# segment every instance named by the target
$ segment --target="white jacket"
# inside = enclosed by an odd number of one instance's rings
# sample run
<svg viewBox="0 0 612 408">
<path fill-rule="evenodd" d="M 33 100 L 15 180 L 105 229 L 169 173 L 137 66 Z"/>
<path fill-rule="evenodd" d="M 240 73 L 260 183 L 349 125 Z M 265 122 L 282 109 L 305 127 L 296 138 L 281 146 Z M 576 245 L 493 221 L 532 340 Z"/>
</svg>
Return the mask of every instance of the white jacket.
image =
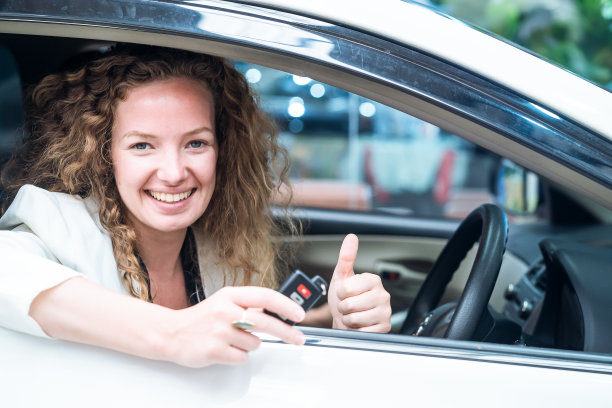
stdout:
<svg viewBox="0 0 612 408">
<path fill-rule="evenodd" d="M 67 194 L 50 192 L 31 185 L 25 185 L 19 191 L 10 207 L 0 220 L 0 258 L 2 265 L 0 272 L 0 325 L 18 331 L 48 337 L 29 314 L 30 305 L 38 294 L 76 276 L 82 276 L 109 289 L 128 295 L 128 291 L 123 287 L 113 253 L 110 237 L 100 223 L 97 203 L 90 199 L 82 200 Z M 203 236 L 194 231 L 198 252 L 200 270 L 207 297 L 223 286 L 233 284 L 234 280 L 228 280 L 224 271 L 215 261 Z M 240 279 L 239 275 L 233 279 Z"/>
</svg>

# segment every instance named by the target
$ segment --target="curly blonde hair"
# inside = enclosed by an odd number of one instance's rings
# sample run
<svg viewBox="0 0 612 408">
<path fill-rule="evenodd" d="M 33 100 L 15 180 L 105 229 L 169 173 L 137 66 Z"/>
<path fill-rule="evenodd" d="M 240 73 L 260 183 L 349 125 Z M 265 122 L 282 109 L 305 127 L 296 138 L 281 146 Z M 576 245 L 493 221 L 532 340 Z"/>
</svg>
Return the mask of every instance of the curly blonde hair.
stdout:
<svg viewBox="0 0 612 408">
<path fill-rule="evenodd" d="M 212 92 L 215 108 L 215 130 L 219 147 L 215 190 L 205 213 L 191 228 L 199 228 L 209 237 L 219 262 L 229 270 L 242 270 L 243 284 L 249 284 L 257 273 L 260 286 L 274 287 L 278 283 L 277 271 L 285 262 L 273 237 L 281 232 L 275 223 L 270 208 L 270 196 L 283 184 L 288 185 L 288 159 L 285 151 L 277 142 L 275 124 L 259 108 L 254 94 L 242 75 L 222 58 L 185 51 L 154 47 L 121 45 L 75 70 L 47 76 L 36 86 L 28 91 L 26 135 L 20 148 L 2 172 L 2 181 L 7 195 L 2 214 L 23 184 L 31 184 L 55 192 L 61 192 L 85 198 L 93 198 L 99 205 L 99 218 L 111 237 L 115 258 L 125 286 L 133 296 L 149 301 L 147 273 L 140 265 L 136 251 L 136 232 L 127 222 L 126 213 L 115 183 L 110 150 L 114 113 L 119 101 L 125 100 L 130 89 L 150 82 L 172 78 L 187 78 L 201 82 Z M 299 229 L 287 214 L 290 193 L 284 205 L 286 220 L 282 232 L 297 234 Z M 276 176 L 275 165 L 280 167 L 280 176 Z"/>
</svg>

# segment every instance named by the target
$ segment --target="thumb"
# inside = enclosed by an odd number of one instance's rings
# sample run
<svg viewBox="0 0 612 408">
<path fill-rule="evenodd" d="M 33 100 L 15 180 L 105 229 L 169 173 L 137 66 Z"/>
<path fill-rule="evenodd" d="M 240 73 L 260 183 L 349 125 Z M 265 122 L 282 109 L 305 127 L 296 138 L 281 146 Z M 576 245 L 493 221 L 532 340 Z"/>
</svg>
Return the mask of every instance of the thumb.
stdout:
<svg viewBox="0 0 612 408">
<path fill-rule="evenodd" d="M 341 247 L 339 254 L 338 262 L 335 269 L 333 278 L 340 279 L 345 279 L 354 275 L 354 265 L 358 250 L 358 240 L 357 236 L 353 234 L 348 234 L 345 238 Z"/>
</svg>

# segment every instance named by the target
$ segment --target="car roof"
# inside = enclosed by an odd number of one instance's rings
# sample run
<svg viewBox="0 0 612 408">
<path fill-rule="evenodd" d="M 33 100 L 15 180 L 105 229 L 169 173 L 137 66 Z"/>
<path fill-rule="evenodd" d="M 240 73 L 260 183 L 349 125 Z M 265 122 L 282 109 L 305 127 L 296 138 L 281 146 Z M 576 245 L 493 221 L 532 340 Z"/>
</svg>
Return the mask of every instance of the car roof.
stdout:
<svg viewBox="0 0 612 408">
<path fill-rule="evenodd" d="M 460 21 L 417 3 L 399 0 L 381 0 L 374 3 L 367 0 L 309 0 L 251 0 L 244 2 L 318 18 L 392 40 L 425 52 L 453 63 L 508 87 L 605 136 L 612 140 L 612 93 L 540 58 L 518 47 L 475 29 Z"/>
</svg>

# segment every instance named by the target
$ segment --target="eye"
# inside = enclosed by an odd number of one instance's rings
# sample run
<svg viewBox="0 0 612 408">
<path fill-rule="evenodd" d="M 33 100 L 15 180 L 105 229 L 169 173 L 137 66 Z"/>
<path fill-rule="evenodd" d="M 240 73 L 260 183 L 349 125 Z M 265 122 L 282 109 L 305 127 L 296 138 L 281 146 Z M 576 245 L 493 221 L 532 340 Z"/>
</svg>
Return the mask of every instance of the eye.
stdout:
<svg viewBox="0 0 612 408">
<path fill-rule="evenodd" d="M 191 148 L 197 149 L 202 147 L 206 144 L 203 141 L 199 140 L 194 140 L 189 142 L 188 146 Z"/>
<path fill-rule="evenodd" d="M 133 145 L 132 144 L 132 148 L 138 150 L 145 150 L 149 148 L 150 148 L 150 146 L 149 144 L 144 142 L 139 142 L 141 143 L 137 143 Z"/>
</svg>

